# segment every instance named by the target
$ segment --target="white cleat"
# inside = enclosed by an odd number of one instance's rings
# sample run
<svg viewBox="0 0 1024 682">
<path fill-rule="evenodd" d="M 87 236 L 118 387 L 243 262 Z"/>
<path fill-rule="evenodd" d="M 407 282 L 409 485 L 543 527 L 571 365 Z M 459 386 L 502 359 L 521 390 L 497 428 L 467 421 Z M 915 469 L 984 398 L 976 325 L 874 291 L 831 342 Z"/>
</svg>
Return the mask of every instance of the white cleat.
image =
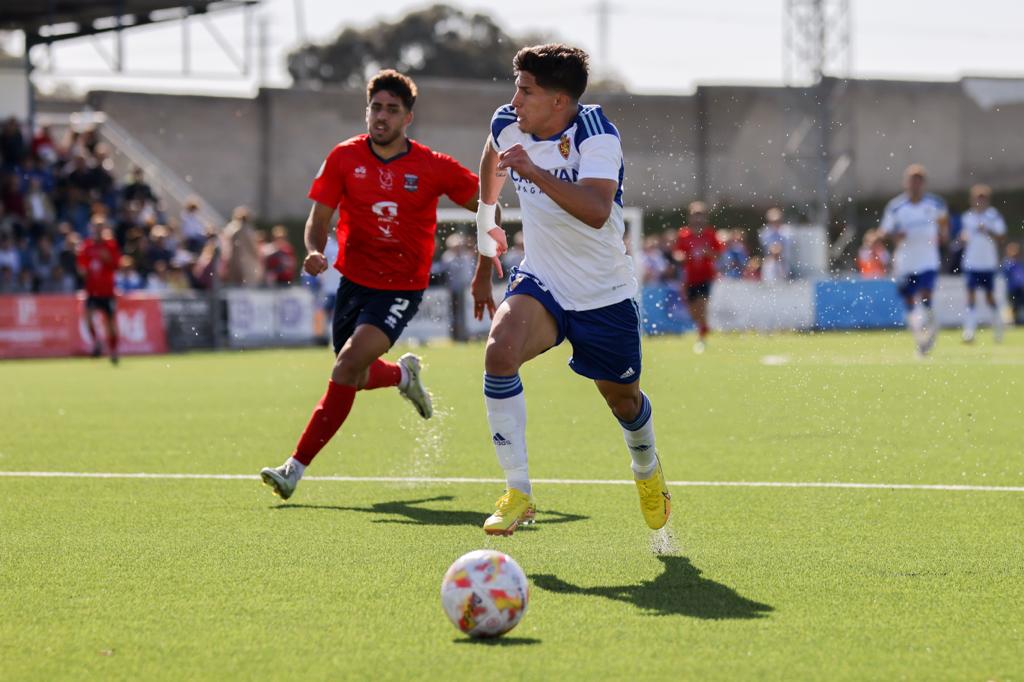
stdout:
<svg viewBox="0 0 1024 682">
<path fill-rule="evenodd" d="M 965 328 L 962 333 L 962 340 L 964 344 L 970 344 L 974 342 L 975 338 L 975 332 L 973 329 Z"/>
<path fill-rule="evenodd" d="M 699 355 L 704 353 L 706 349 L 706 343 L 702 340 L 698 340 L 693 347 L 693 352 Z"/>
<path fill-rule="evenodd" d="M 405 369 L 408 379 L 407 386 L 399 389 L 402 396 L 412 403 L 421 417 L 428 420 L 433 413 L 431 396 L 422 383 L 420 378 L 421 364 L 419 357 L 411 353 L 406 353 L 399 358 L 398 364 Z"/>
<path fill-rule="evenodd" d="M 301 477 L 298 468 L 291 464 L 291 462 L 286 462 L 282 465 L 275 468 L 265 468 L 261 470 L 260 474 L 264 484 L 271 487 L 275 495 L 279 496 L 282 500 L 286 500 L 291 497 L 294 492 Z"/>
</svg>

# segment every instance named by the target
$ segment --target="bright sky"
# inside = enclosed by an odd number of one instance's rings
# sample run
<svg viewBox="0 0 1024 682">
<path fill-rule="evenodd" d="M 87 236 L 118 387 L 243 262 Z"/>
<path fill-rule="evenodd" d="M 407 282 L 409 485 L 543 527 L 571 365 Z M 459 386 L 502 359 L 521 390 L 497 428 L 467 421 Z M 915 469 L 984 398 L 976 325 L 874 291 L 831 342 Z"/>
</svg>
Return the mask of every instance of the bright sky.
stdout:
<svg viewBox="0 0 1024 682">
<path fill-rule="evenodd" d="M 634 91 L 648 93 L 690 92 L 697 84 L 732 83 L 779 84 L 783 77 L 783 0 L 620 0 L 611 2 L 609 60 L 616 71 Z M 1024 55 L 1020 27 L 1024 25 L 1024 3 L 1020 0 L 852 0 L 852 76 L 864 77 L 954 80 L 963 75 L 1024 77 Z M 112 36 L 69 42 L 52 50 L 57 73 L 80 89 L 101 88 L 253 94 L 257 85 L 257 57 L 253 56 L 254 72 L 250 77 L 181 79 L 151 76 L 150 71 L 180 72 L 182 63 L 182 30 L 177 24 L 128 30 L 125 37 L 126 68 L 148 73 L 143 77 L 101 77 L 109 69 L 99 52 L 114 53 Z M 392 21 L 408 11 L 431 3 L 396 1 L 385 11 L 367 13 L 364 3 L 329 0 L 264 0 L 256 15 L 268 20 L 267 85 L 287 86 L 290 82 L 285 66 L 285 53 L 299 44 L 302 34 L 319 43 L 332 38 L 345 25 L 366 26 L 383 17 Z M 542 32 L 596 53 L 598 48 L 597 0 L 518 0 L 511 2 L 449 0 L 452 5 L 493 15 L 509 33 Z M 197 19 L 191 31 L 191 62 L 196 73 L 224 73 L 236 68 Z M 242 12 L 229 10 L 209 21 L 241 52 Z M 43 70 L 36 81 L 46 90 L 58 81 L 45 73 L 46 50 L 38 47 L 33 59 Z"/>
</svg>

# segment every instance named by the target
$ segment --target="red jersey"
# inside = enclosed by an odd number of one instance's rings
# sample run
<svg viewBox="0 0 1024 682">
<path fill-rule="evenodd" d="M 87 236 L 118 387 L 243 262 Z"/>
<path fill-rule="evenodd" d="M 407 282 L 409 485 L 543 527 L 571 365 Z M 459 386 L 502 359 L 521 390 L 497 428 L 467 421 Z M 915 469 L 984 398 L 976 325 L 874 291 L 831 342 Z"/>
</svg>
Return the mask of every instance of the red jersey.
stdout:
<svg viewBox="0 0 1024 682">
<path fill-rule="evenodd" d="M 457 204 L 465 204 L 478 194 L 478 177 L 449 156 L 434 151 L 412 140 L 408 140 L 408 151 L 385 161 L 373 152 L 368 134 L 362 134 L 339 144 L 329 154 L 313 182 L 308 195 L 313 201 L 339 209 L 337 235 L 339 250 L 335 266 L 346 278 L 366 287 L 388 290 L 414 290 L 427 288 L 435 245 L 436 213 L 439 196 L 446 195 Z"/>
<path fill-rule="evenodd" d="M 724 250 L 724 246 L 718 239 L 713 228 L 709 226 L 697 233 L 687 227 L 680 228 L 674 250 L 685 253 L 685 284 L 690 285 L 701 284 L 712 280 L 717 276 L 716 257 Z"/>
<path fill-rule="evenodd" d="M 80 245 L 77 256 L 78 265 L 83 273 L 85 281 L 85 290 L 88 296 L 105 297 L 114 297 L 115 275 L 121 255 L 116 241 L 112 239 L 106 240 L 85 239 Z"/>
</svg>

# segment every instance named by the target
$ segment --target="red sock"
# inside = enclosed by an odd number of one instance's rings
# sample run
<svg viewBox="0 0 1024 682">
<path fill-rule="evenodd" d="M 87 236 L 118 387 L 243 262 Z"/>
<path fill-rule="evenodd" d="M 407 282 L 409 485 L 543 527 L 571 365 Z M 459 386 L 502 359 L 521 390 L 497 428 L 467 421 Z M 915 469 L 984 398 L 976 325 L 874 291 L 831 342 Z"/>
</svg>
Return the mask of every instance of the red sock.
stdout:
<svg viewBox="0 0 1024 682">
<path fill-rule="evenodd" d="M 338 430 L 349 414 L 354 401 L 356 388 L 329 381 L 327 390 L 313 411 L 310 419 L 296 446 L 293 457 L 305 465 L 309 465 L 313 459 Z"/>
<path fill-rule="evenodd" d="M 369 370 L 368 378 L 363 390 L 369 390 L 381 388 L 398 386 L 401 380 L 401 367 L 398 365 L 379 358 L 370 365 Z"/>
<path fill-rule="evenodd" d="M 708 333 L 709 329 L 708 325 L 705 323 L 699 324 L 699 334 L 701 338 L 705 337 Z"/>
</svg>

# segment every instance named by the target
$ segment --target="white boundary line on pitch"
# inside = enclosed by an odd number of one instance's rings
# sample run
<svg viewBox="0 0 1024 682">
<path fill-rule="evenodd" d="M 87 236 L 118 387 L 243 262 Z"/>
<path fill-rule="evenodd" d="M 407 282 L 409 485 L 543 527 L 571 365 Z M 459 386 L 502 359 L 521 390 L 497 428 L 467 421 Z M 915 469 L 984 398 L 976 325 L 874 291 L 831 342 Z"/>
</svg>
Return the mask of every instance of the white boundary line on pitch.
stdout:
<svg viewBox="0 0 1024 682">
<path fill-rule="evenodd" d="M 737 487 L 760 488 L 822 488 L 855 489 L 1002 492 L 1024 493 L 1024 486 L 995 486 L 940 484 L 903 484 L 836 482 L 770 482 L 742 481 L 668 481 L 669 485 L 680 487 Z M 36 471 L 0 471 L 0 477 L 131 479 L 183 480 L 260 480 L 259 475 L 235 474 L 143 473 L 82 472 Z M 497 478 L 448 477 L 367 477 L 345 476 L 308 476 L 302 480 L 317 482 L 422 483 L 445 484 L 504 484 L 506 480 Z M 632 480 L 587 479 L 533 479 L 533 483 L 557 485 L 632 485 Z"/>
</svg>

